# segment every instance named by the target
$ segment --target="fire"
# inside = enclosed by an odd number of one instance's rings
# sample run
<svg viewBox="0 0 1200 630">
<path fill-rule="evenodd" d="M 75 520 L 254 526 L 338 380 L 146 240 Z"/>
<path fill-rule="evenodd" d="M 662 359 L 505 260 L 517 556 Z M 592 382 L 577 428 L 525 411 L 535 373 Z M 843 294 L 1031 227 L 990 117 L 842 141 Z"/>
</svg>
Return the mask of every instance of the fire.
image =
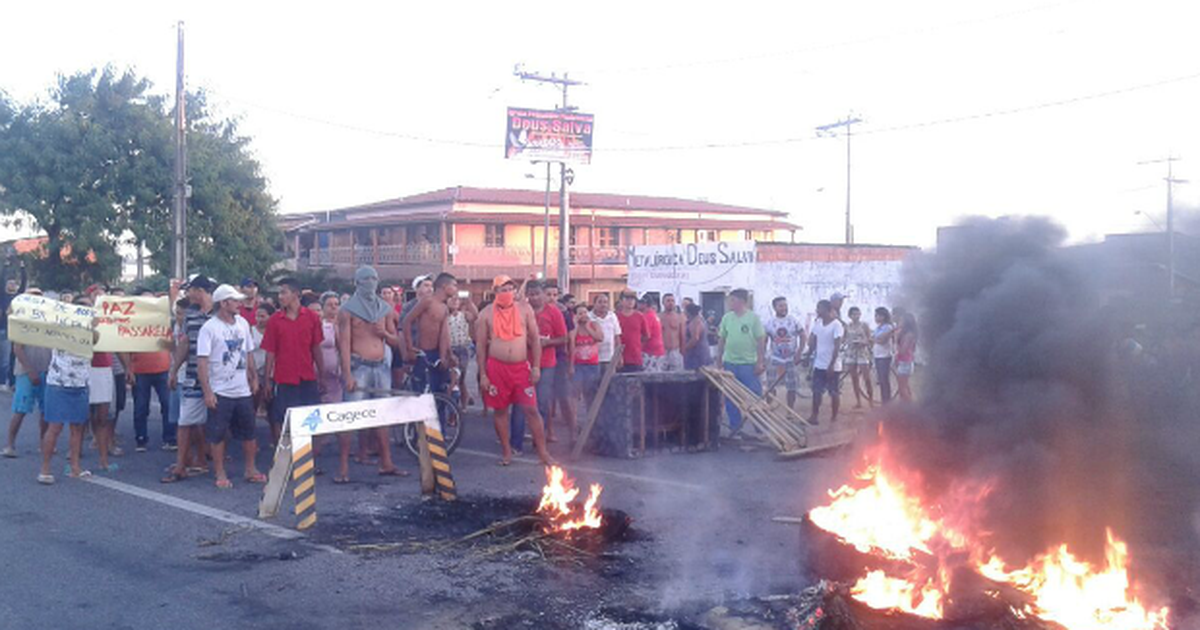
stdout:
<svg viewBox="0 0 1200 630">
<path fill-rule="evenodd" d="M 893 609 L 928 618 L 941 619 L 943 615 L 942 601 L 943 597 L 943 590 L 931 580 L 927 581 L 920 587 L 906 579 L 887 576 L 883 570 L 874 570 L 858 580 L 851 590 L 852 596 L 873 608 L 882 609 Z"/>
<path fill-rule="evenodd" d="M 588 496 L 581 511 L 573 504 L 580 493 L 580 488 L 574 487 L 574 481 L 566 475 L 565 471 L 560 466 L 551 466 L 546 468 L 547 483 L 544 487 L 541 500 L 537 509 L 538 513 L 546 514 L 550 520 L 550 530 L 568 532 L 590 528 L 599 528 L 602 524 L 602 517 L 597 507 L 600 495 L 603 489 L 600 484 L 591 484 Z"/>
<path fill-rule="evenodd" d="M 950 556 L 965 557 L 980 575 L 1028 594 L 1033 602 L 1014 613 L 1055 622 L 1070 630 L 1166 630 L 1169 609 L 1148 607 L 1136 597 L 1128 575 L 1129 555 L 1126 544 L 1109 531 L 1105 565 L 1095 567 L 1075 557 L 1063 544 L 1040 555 L 1023 568 L 1009 570 L 972 525 L 973 516 L 990 489 L 988 485 L 960 488 L 950 493 L 949 505 L 927 505 L 920 496 L 920 480 L 896 466 L 887 465 L 880 450 L 854 483 L 829 492 L 832 503 L 809 511 L 810 522 L 863 553 L 913 563 L 912 574 L 900 578 L 876 569 L 859 579 L 851 590 L 852 597 L 873 608 L 897 610 L 929 618 L 942 618 L 948 600 Z M 923 576 L 919 569 L 931 563 L 938 567 L 936 577 Z"/>
</svg>

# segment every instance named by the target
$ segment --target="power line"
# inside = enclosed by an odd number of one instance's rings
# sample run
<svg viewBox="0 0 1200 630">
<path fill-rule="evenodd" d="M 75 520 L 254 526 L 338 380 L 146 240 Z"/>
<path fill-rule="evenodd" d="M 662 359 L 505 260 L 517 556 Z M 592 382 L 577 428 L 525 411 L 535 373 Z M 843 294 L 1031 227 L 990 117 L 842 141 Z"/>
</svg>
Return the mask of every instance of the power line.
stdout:
<svg viewBox="0 0 1200 630">
<path fill-rule="evenodd" d="M 1107 98 L 1194 80 L 1200 77 L 1200 71 L 1188 74 L 1151 82 L 1062 99 L 1003 109 L 874 128 L 860 131 L 859 135 L 877 135 L 1001 117 L 1071 105 Z M 208 89 L 210 93 L 221 95 L 231 102 L 309 122 L 366 134 L 424 143 L 475 148 L 497 149 L 504 147 L 502 142 L 482 142 L 431 137 L 401 132 L 382 130 L 343 123 L 292 112 L 227 96 L 216 90 Z M 815 140 L 820 136 L 814 135 L 733 141 L 720 141 L 685 144 L 653 146 L 596 147 L 593 151 L 615 153 L 641 153 L 748 148 L 795 144 Z"/>
</svg>

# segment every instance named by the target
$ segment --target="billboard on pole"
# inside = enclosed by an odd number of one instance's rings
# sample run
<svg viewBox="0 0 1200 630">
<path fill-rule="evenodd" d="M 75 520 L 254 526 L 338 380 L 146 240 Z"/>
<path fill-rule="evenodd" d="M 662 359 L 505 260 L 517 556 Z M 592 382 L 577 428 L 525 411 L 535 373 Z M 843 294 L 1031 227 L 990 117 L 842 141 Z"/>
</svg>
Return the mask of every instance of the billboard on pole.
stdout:
<svg viewBox="0 0 1200 630">
<path fill-rule="evenodd" d="M 505 158 L 583 164 L 591 164 L 594 115 L 575 112 L 539 110 L 509 107 L 507 114 L 507 129 L 505 147 Z"/>
</svg>

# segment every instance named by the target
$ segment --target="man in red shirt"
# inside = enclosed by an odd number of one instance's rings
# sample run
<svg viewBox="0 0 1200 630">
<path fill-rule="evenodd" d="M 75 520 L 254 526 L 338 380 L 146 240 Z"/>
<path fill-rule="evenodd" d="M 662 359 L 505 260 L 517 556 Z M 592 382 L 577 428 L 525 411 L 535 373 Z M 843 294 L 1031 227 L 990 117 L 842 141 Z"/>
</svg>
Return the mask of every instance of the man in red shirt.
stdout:
<svg viewBox="0 0 1200 630">
<path fill-rule="evenodd" d="M 624 345 L 622 360 L 622 365 L 617 371 L 623 373 L 643 371 L 643 345 L 648 339 L 649 331 L 645 317 L 635 307 L 637 300 L 636 293 L 627 289 L 621 293 L 620 303 L 616 315 L 620 326 L 621 340 Z"/>
<path fill-rule="evenodd" d="M 281 308 L 268 321 L 261 348 L 266 351 L 265 375 L 267 400 L 271 401 L 269 417 L 273 440 L 277 445 L 288 408 L 320 404 L 320 396 L 317 375 L 323 372 L 321 346 L 323 339 L 322 324 L 318 315 L 310 309 L 301 307 L 301 291 L 297 281 L 290 279 L 279 280 L 279 300 Z"/>
<path fill-rule="evenodd" d="M 665 371 L 665 352 L 663 333 L 663 328 L 657 313 L 657 300 L 649 295 L 644 295 L 639 302 L 639 309 L 646 321 L 647 333 L 647 340 L 644 347 L 644 366 L 646 371 L 655 372 Z"/>
<path fill-rule="evenodd" d="M 260 304 L 259 289 L 258 282 L 250 278 L 244 278 L 241 283 L 240 292 L 247 297 L 240 309 L 239 313 L 242 318 L 246 320 L 251 327 L 257 326 L 257 310 Z"/>
<path fill-rule="evenodd" d="M 565 320 L 557 305 L 548 302 L 545 282 L 538 280 L 530 280 L 525 287 L 525 297 L 535 314 L 542 351 L 540 380 L 536 384 L 536 394 L 538 411 L 547 423 L 546 433 L 548 441 L 552 441 L 552 431 L 549 426 L 550 411 L 555 402 L 554 385 L 557 368 L 557 348 L 567 344 L 567 333 Z M 521 451 L 525 432 L 525 415 L 518 404 L 511 415 L 511 423 L 510 444 L 515 451 Z"/>
</svg>

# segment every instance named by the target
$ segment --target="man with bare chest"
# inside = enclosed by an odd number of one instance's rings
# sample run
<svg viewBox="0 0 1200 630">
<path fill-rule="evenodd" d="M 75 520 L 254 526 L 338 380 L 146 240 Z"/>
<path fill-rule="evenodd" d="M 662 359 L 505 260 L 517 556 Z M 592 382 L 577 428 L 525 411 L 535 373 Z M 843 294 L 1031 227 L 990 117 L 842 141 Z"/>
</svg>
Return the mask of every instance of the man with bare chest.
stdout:
<svg viewBox="0 0 1200 630">
<path fill-rule="evenodd" d="M 448 322 L 449 310 L 446 302 L 457 295 L 457 282 L 453 275 L 443 272 L 434 280 L 432 294 L 423 298 L 404 316 L 399 328 L 403 346 L 408 357 L 416 356 L 411 388 L 417 393 L 445 391 L 450 358 L 450 339 Z"/>
<path fill-rule="evenodd" d="M 340 309 L 337 319 L 337 347 L 347 403 L 373 397 L 379 398 L 386 397 L 392 385 L 390 367 L 385 355 L 385 344 L 399 345 L 394 319 L 390 316 L 394 311 L 392 306 L 377 295 L 378 274 L 371 266 L 359 267 L 355 274 L 355 293 Z M 406 476 L 406 472 L 398 470 L 392 460 L 387 427 L 375 428 L 379 451 L 379 475 Z M 339 433 L 340 469 L 334 483 L 346 483 L 349 479 L 350 436 L 348 432 Z"/>
<path fill-rule="evenodd" d="M 501 465 L 506 466 L 512 462 L 512 448 L 510 442 L 509 407 L 514 404 L 522 409 L 532 432 L 535 447 L 542 462 L 547 465 L 554 463 L 547 450 L 543 422 L 537 407 L 536 384 L 540 378 L 542 351 L 534 310 L 526 303 L 515 299 L 516 285 L 510 277 L 502 275 L 494 278 L 495 301 L 481 312 L 476 324 L 476 342 L 481 391 L 486 406 L 494 410 L 496 431 L 502 447 Z"/>
<path fill-rule="evenodd" d="M 680 371 L 684 370 L 684 364 L 682 351 L 684 340 L 685 321 L 683 316 L 676 307 L 675 298 L 673 294 L 668 293 L 663 296 L 663 308 L 660 318 L 665 353 L 664 371 Z"/>
</svg>

